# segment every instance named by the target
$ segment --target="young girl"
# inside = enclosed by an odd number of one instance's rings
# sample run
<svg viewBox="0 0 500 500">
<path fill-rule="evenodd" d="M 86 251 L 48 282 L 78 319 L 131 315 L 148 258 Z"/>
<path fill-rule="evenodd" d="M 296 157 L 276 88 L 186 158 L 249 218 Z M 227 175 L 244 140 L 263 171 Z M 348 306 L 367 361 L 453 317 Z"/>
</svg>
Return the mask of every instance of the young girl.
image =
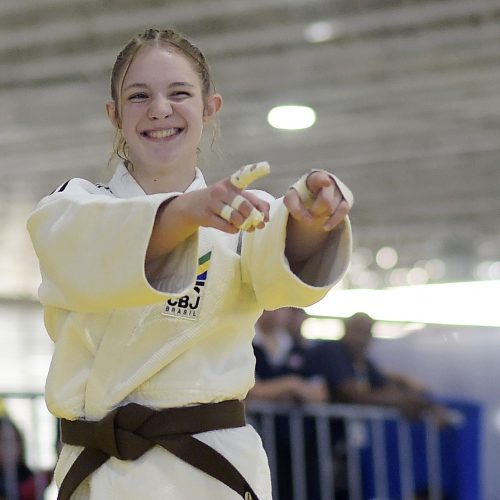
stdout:
<svg viewBox="0 0 500 500">
<path fill-rule="evenodd" d="M 289 305 L 305 306 L 320 300 L 347 270 L 351 247 L 350 225 L 346 216 L 352 202 L 350 191 L 326 171 L 315 171 L 305 176 L 276 201 L 268 193 L 245 190 L 247 183 L 267 169 L 260 163 L 207 187 L 196 163 L 202 129 L 222 107 L 222 97 L 214 91 L 209 70 L 202 52 L 174 31 L 149 30 L 131 40 L 119 55 L 112 71 L 111 96 L 106 111 L 117 132 L 116 151 L 123 161 L 107 186 L 73 178 L 40 202 L 27 224 L 40 264 L 42 279 L 39 295 L 44 308 L 46 327 L 56 346 L 46 386 L 46 400 L 51 413 L 60 418 L 63 446 L 56 472 L 60 499 L 238 499 L 271 500 L 270 475 L 259 435 L 245 423 L 242 402 L 254 382 L 254 358 L 251 344 L 255 322 L 263 310 Z"/>
</svg>

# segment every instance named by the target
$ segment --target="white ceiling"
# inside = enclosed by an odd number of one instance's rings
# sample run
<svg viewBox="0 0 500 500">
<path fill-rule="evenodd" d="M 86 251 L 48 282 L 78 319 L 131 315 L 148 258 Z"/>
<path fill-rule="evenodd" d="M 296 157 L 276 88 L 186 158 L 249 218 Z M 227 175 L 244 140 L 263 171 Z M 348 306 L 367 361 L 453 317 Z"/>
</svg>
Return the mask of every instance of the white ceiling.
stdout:
<svg viewBox="0 0 500 500">
<path fill-rule="evenodd" d="M 216 84 L 225 101 L 216 152 L 205 151 L 202 162 L 209 181 L 228 175 L 242 164 L 266 158 L 273 172 L 258 184 L 278 196 L 305 170 L 321 167 L 334 171 L 351 187 L 357 200 L 352 214 L 356 250 L 348 286 L 385 285 L 391 272 L 380 271 L 371 259 L 381 247 L 391 246 L 399 253 L 398 269 L 427 266 L 431 281 L 452 281 L 499 276 L 500 251 L 500 0 L 190 0 L 174 1 L 142 0 L 2 0 L 0 7 L 0 213 L 2 217 L 0 257 L 0 296 L 30 292 L 36 283 L 35 263 L 24 230 L 25 217 L 37 199 L 72 176 L 96 179 L 105 176 L 111 136 L 103 105 L 108 96 L 108 73 L 118 51 L 131 35 L 148 27 L 174 27 L 188 34 L 205 52 L 213 68 Z M 267 111 L 276 104 L 305 103 L 317 110 L 317 124 L 306 131 L 275 131 L 266 122 Z M 309 43 L 304 37 L 305 28 L 320 21 L 329 23 L 334 37 L 322 43 Z M 444 262 L 445 274 L 436 265 L 436 258 Z"/>
</svg>

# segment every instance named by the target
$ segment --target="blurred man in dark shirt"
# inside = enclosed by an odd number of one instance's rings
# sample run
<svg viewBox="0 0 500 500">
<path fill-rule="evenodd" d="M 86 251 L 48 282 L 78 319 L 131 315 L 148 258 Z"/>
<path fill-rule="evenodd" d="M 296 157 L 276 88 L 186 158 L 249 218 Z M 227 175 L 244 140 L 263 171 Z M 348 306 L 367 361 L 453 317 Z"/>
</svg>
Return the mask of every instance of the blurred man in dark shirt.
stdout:
<svg viewBox="0 0 500 500">
<path fill-rule="evenodd" d="M 328 386 L 331 402 L 340 402 L 356 404 L 394 406 L 402 411 L 405 416 L 412 419 L 418 418 L 426 411 L 433 411 L 440 425 L 446 423 L 446 409 L 433 400 L 424 387 L 401 375 L 383 373 L 367 356 L 367 351 L 372 339 L 372 328 L 375 321 L 365 313 L 357 313 L 351 317 L 345 320 L 345 334 L 339 341 L 322 341 L 313 346 L 308 350 L 307 369 L 310 374 L 323 376 Z"/>
</svg>

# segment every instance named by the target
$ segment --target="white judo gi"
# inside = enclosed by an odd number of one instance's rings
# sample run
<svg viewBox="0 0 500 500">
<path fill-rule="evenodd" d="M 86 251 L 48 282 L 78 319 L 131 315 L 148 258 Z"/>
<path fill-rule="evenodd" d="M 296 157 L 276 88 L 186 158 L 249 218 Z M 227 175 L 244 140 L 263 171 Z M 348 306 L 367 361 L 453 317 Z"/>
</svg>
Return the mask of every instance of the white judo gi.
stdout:
<svg viewBox="0 0 500 500">
<path fill-rule="evenodd" d="M 254 383 L 254 357 L 251 343 L 256 320 L 264 309 L 274 309 L 286 305 L 307 306 L 321 299 L 346 272 L 351 252 L 351 233 L 348 219 L 329 234 L 329 246 L 309 260 L 299 277 L 291 272 L 284 254 L 286 228 L 288 213 L 282 201 L 260 191 L 255 193 L 271 203 L 270 221 L 264 229 L 240 235 L 227 234 L 212 228 L 202 228 L 167 256 L 145 266 L 145 255 L 158 207 L 164 201 L 181 193 L 146 195 L 122 164 L 108 185 L 96 185 L 81 179 L 73 179 L 42 200 L 29 218 L 28 227 L 39 260 L 42 277 L 39 298 L 44 307 L 46 328 L 55 345 L 53 357 L 46 385 L 46 401 L 51 412 L 59 418 L 99 420 L 115 407 L 134 402 L 157 409 L 244 398 Z M 240 496 L 224 484 L 187 464 L 160 447 L 155 447 L 135 461 L 121 461 L 112 457 L 79 486 L 72 498 L 99 500 L 140 498 L 182 500 L 204 499 L 237 500 Z M 271 484 L 267 460 L 259 437 L 252 427 L 219 430 L 195 435 L 224 455 L 243 474 L 261 500 L 271 500 Z M 60 483 L 82 448 L 65 444 L 56 469 L 56 483 Z M 187 192 L 207 186 L 198 169 L 195 178 Z"/>
</svg>

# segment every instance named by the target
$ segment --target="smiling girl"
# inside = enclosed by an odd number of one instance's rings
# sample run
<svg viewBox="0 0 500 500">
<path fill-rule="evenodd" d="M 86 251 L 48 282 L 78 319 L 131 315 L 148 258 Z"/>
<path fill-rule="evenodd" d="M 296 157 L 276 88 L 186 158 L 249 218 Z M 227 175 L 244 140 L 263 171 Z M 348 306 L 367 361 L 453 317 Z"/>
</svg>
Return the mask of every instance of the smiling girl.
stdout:
<svg viewBox="0 0 500 500">
<path fill-rule="evenodd" d="M 353 199 L 347 187 L 324 170 L 307 173 L 278 200 L 264 192 L 245 189 L 250 180 L 266 172 L 267 166 L 259 163 L 207 187 L 198 165 L 198 148 L 204 127 L 222 109 L 222 97 L 214 91 L 209 68 L 202 53 L 178 32 L 150 30 L 133 38 L 119 54 L 111 74 L 111 99 L 106 105 L 107 114 L 116 131 L 115 152 L 122 160 L 109 184 L 102 186 L 75 177 L 42 200 L 27 223 L 43 276 L 38 295 L 44 307 L 46 329 L 56 345 L 46 385 L 46 401 L 51 412 L 61 420 L 63 447 L 56 470 L 60 499 L 238 499 L 271 500 L 271 482 L 265 453 L 255 429 L 245 423 L 243 401 L 254 382 L 254 358 L 251 344 L 256 320 L 264 310 L 288 305 L 305 307 L 321 299 L 346 272 L 351 252 L 350 224 L 346 217 Z"/>
</svg>

